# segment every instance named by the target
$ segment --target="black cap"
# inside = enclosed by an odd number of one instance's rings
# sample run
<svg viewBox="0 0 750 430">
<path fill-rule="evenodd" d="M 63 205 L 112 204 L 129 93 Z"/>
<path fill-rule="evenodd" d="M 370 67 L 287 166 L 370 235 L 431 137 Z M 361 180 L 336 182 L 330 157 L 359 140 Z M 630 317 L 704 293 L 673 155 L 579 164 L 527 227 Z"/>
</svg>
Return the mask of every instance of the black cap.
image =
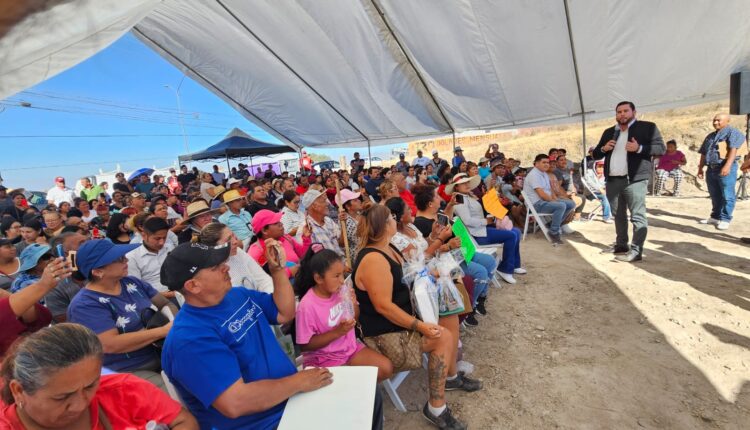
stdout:
<svg viewBox="0 0 750 430">
<path fill-rule="evenodd" d="M 228 243 L 217 247 L 212 247 L 199 243 L 188 242 L 178 246 L 168 254 L 161 268 L 160 277 L 161 284 L 167 286 L 171 291 L 180 290 L 184 287 L 185 282 L 193 278 L 200 270 L 216 266 L 222 263 L 228 259 L 230 254 L 230 248 Z"/>
</svg>

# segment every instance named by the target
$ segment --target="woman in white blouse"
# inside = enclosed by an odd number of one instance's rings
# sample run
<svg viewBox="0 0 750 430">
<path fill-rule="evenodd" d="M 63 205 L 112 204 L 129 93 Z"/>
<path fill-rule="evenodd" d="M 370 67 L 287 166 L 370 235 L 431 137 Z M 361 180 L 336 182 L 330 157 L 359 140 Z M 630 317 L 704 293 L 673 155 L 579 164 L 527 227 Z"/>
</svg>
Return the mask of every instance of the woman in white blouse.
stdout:
<svg viewBox="0 0 750 430">
<path fill-rule="evenodd" d="M 509 230 L 503 230 L 495 227 L 495 221 L 493 217 L 485 215 L 482 205 L 475 195 L 471 192 L 478 184 L 481 179 L 477 176 L 470 177 L 465 174 L 456 174 L 446 187 L 445 192 L 452 196 L 451 200 L 456 202 L 452 209 L 453 215 L 458 216 L 479 245 L 503 244 L 503 253 L 501 262 L 497 270 L 503 280 L 512 284 L 516 283 L 513 274 L 525 274 L 526 270 L 521 267 L 520 249 L 521 233 L 519 229 L 514 227 Z M 497 192 L 492 189 L 487 192 Z"/>
<path fill-rule="evenodd" d="M 305 220 L 304 213 L 299 210 L 300 202 L 301 197 L 293 190 L 288 190 L 284 192 L 282 197 L 283 207 L 281 211 L 283 215 L 281 219 L 282 224 L 286 233 L 295 238 L 298 229 Z"/>
</svg>

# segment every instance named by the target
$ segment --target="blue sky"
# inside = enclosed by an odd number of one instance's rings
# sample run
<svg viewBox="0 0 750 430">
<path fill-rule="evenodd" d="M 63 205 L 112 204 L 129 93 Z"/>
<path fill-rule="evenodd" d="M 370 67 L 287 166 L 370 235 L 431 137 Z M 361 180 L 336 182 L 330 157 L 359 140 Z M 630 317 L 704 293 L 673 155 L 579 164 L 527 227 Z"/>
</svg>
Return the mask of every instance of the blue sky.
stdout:
<svg viewBox="0 0 750 430">
<path fill-rule="evenodd" d="M 4 186 L 43 190 L 51 188 L 54 176 L 65 176 L 72 185 L 72 179 L 97 173 L 100 168 L 106 171 L 114 170 L 118 162 L 123 170 L 154 166 L 163 167 L 174 163 L 178 155 L 186 151 L 179 123 L 175 93 L 163 85 L 176 88 L 183 77 L 182 73 L 128 33 L 98 54 L 46 81 L 2 101 L 0 108 L 0 168 Z M 252 124 L 220 99 L 192 80 L 186 77 L 180 89 L 183 116 L 191 153 L 216 143 L 235 126 L 258 139 L 278 144 L 276 139 Z M 341 155 L 351 156 L 353 148 L 341 149 L 313 150 L 336 159 Z M 391 151 L 391 146 L 373 150 L 373 155 Z M 56 136 L 93 136 L 100 137 L 51 137 Z M 19 106 L 20 103 L 31 103 L 30 107 Z"/>
</svg>

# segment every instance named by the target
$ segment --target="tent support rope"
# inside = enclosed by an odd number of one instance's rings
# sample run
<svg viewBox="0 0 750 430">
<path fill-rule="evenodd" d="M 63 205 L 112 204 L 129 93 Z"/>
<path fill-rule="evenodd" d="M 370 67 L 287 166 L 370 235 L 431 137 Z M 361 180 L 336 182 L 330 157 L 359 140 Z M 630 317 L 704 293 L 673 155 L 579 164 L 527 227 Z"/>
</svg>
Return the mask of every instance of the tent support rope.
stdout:
<svg viewBox="0 0 750 430">
<path fill-rule="evenodd" d="M 581 114 L 582 134 L 582 138 L 583 160 L 587 156 L 586 133 L 586 111 L 585 111 L 583 98 L 576 54 L 572 31 L 568 0 L 563 0 L 570 46 L 578 95 Z M 583 167 L 585 173 L 586 168 L 586 162 L 583 161 Z"/>
</svg>

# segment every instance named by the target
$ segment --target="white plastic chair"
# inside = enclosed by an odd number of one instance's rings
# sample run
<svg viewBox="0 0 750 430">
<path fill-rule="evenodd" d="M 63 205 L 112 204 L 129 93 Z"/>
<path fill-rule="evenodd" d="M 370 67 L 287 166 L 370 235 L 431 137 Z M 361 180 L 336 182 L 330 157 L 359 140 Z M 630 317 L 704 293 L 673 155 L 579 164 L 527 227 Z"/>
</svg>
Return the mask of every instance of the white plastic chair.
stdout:
<svg viewBox="0 0 750 430">
<path fill-rule="evenodd" d="M 523 240 L 525 240 L 529 225 L 530 220 L 533 216 L 534 221 L 534 225 L 532 233 L 536 232 L 537 225 L 543 233 L 546 239 L 551 242 L 548 231 L 548 227 L 546 223 L 550 221 L 553 214 L 551 213 L 541 213 L 537 212 L 527 194 L 522 189 L 521 193 L 524 198 L 526 208 L 527 208 L 524 227 Z"/>
<path fill-rule="evenodd" d="M 403 371 L 396 374 L 390 378 L 381 382 L 382 385 L 386 393 L 397 410 L 401 412 L 406 412 L 407 410 L 397 391 L 399 387 L 406 378 L 409 375 L 410 371 Z"/>
<path fill-rule="evenodd" d="M 591 186 L 585 178 L 582 178 L 582 182 L 587 191 L 590 193 L 593 198 L 598 204 L 589 214 L 587 217 L 587 220 L 590 221 L 594 218 L 599 211 L 603 209 L 601 202 L 595 195 L 597 191 Z M 585 199 L 585 194 L 584 197 Z"/>
<path fill-rule="evenodd" d="M 161 376 L 164 382 L 164 385 L 167 391 L 171 398 L 186 407 L 182 399 L 174 386 L 169 379 L 164 370 L 161 371 Z"/>
</svg>

